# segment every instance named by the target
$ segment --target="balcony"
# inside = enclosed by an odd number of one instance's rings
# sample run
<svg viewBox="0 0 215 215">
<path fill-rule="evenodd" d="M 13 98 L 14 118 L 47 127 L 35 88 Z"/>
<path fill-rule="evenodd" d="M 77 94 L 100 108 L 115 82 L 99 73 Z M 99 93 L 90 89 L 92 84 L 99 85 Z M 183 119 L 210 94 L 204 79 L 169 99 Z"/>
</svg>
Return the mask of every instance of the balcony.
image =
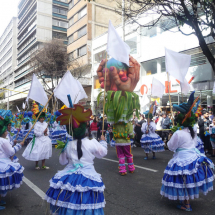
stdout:
<svg viewBox="0 0 215 215">
<path fill-rule="evenodd" d="M 20 52 L 19 50 L 18 57 L 18 59 L 21 55 L 21 52 L 23 55 L 24 51 L 25 51 L 33 44 L 36 42 L 36 36 L 32 41 L 25 46 Z"/>
<path fill-rule="evenodd" d="M 57 4 L 63 6 L 68 7 L 69 5 L 70 4 L 59 1 L 53 0 L 53 4 Z"/>
<path fill-rule="evenodd" d="M 19 20 L 19 23 L 23 22 L 22 21 L 34 6 L 36 4 L 36 0 L 32 1 L 31 2 L 28 6 L 26 10 L 25 9 L 22 15 L 23 16 L 18 16 Z"/>
<path fill-rule="evenodd" d="M 35 26 L 24 34 L 18 41 L 19 41 L 17 45 L 18 49 L 19 47 L 25 40 L 26 38 L 27 40 L 28 36 L 36 30 L 36 23 Z"/>
<path fill-rule="evenodd" d="M 18 23 L 18 28 L 20 32 L 21 30 L 21 29 L 27 25 L 27 24 L 32 18 L 36 13 L 37 9 L 36 11 L 36 7 L 35 8 L 33 7 L 31 12 L 30 10 L 30 15 L 25 18 L 27 19 L 21 19 L 23 20 Z"/>
</svg>

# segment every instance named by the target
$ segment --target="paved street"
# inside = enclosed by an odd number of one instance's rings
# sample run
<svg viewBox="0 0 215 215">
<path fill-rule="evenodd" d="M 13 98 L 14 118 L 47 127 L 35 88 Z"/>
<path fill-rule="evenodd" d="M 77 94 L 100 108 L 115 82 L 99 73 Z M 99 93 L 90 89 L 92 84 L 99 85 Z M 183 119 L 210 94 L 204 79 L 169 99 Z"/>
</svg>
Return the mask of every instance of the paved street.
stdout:
<svg viewBox="0 0 215 215">
<path fill-rule="evenodd" d="M 106 187 L 105 194 L 106 202 L 105 215 L 149 215 L 184 214 L 187 213 L 176 209 L 177 202 L 167 200 L 166 198 L 161 198 L 161 195 L 159 194 L 163 172 L 168 161 L 172 156 L 172 152 L 168 151 L 157 153 L 157 160 L 148 159 L 147 161 L 143 160 L 144 154 L 143 150 L 140 148 L 135 148 L 132 150 L 134 155 L 134 162 L 136 166 L 136 170 L 134 174 L 129 174 L 126 176 L 120 176 L 118 173 L 118 163 L 113 161 L 117 161 L 116 152 L 114 148 L 109 148 L 108 154 L 106 158 L 101 160 L 97 159 L 95 161 L 95 168 L 102 176 Z M 0 212 L 0 215 L 40 215 L 45 214 L 49 207 L 36 192 L 24 183 L 21 187 L 15 191 L 9 192 L 5 199 L 7 203 L 6 210 Z M 38 192 L 42 191 L 45 193 L 48 188 L 50 178 L 59 170 L 64 169 L 58 162 L 59 151 L 53 148 L 53 157 L 45 163 L 50 167 L 50 170 L 34 170 L 34 162 L 24 160 L 21 156 L 23 149 L 17 153 L 21 164 L 25 167 L 24 176 L 40 189 Z M 192 214 L 214 214 L 215 208 L 215 191 L 212 191 L 206 196 L 201 195 L 199 199 L 191 202 L 193 210 Z"/>
</svg>

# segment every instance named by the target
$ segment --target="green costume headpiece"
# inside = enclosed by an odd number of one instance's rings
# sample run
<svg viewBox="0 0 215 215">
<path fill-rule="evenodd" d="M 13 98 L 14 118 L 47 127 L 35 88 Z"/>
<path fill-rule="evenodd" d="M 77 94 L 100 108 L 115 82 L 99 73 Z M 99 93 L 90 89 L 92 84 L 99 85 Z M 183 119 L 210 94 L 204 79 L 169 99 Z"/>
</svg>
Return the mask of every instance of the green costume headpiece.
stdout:
<svg viewBox="0 0 215 215">
<path fill-rule="evenodd" d="M 9 117 L 6 117 L 3 121 L 5 126 L 7 127 L 10 123 L 11 125 L 11 121 Z"/>
<path fill-rule="evenodd" d="M 0 136 L 2 136 L 7 129 L 7 127 L 5 125 L 3 120 L 1 120 L 0 123 Z"/>
<path fill-rule="evenodd" d="M 45 118 L 46 114 L 45 112 L 42 112 L 38 119 L 39 120 L 41 118 Z M 41 113 L 39 111 L 38 113 L 34 115 L 37 117 L 39 117 L 37 116 Z"/>
<path fill-rule="evenodd" d="M 83 124 L 82 122 L 78 128 L 73 128 L 73 134 L 75 139 L 82 138 L 85 136 L 86 128 L 86 123 L 84 122 Z"/>
<path fill-rule="evenodd" d="M 143 113 L 145 115 L 145 119 L 149 118 L 152 119 L 153 117 L 152 113 L 149 113 L 149 111 L 147 111 Z"/>
</svg>

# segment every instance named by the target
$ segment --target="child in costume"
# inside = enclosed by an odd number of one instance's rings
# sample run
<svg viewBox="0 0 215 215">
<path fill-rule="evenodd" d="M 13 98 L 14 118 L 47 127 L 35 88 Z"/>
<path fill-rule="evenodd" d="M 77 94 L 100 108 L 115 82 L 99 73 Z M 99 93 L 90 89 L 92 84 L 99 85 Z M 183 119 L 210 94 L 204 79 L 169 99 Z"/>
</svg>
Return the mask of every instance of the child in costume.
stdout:
<svg viewBox="0 0 215 215">
<path fill-rule="evenodd" d="M 155 159 L 155 152 L 160 152 L 164 151 L 164 147 L 165 143 L 163 142 L 161 137 L 157 134 L 155 132 L 156 128 L 156 124 L 152 121 L 153 115 L 148 111 L 144 113 L 147 120 L 147 122 L 143 123 L 141 129 L 141 130 L 143 133 L 141 140 L 140 139 L 141 146 L 144 150 L 146 154 L 145 160 L 148 160 L 148 153 L 151 152 L 153 153 L 153 159 Z"/>
<path fill-rule="evenodd" d="M 192 126 L 195 124 L 196 117 L 192 110 L 192 109 L 195 104 L 196 100 L 194 102 L 194 91 L 190 96 L 188 103 L 183 103 L 179 105 L 173 105 L 173 109 L 174 108 L 181 113 L 178 116 L 178 130 L 174 127 L 175 132 L 170 140 L 167 144 L 169 149 L 174 152 L 173 158 L 169 161 L 167 166 L 164 172 L 160 194 L 166 197 L 171 200 L 180 200 L 181 202 L 177 207 L 182 210 L 187 211 L 192 211 L 189 200 L 195 198 L 199 198 L 200 190 L 205 196 L 209 191 L 213 190 L 213 183 L 214 177 L 212 169 L 214 166 L 211 160 L 201 153 L 195 148 L 196 144 L 196 134 Z"/>
<path fill-rule="evenodd" d="M 5 118 L 4 121 L 4 123 L 7 128 L 7 134 L 6 139 L 10 142 L 11 146 L 15 146 L 17 142 L 17 140 L 16 140 L 12 137 L 11 130 L 12 124 L 9 118 Z M 18 162 L 19 159 L 15 156 L 15 155 L 11 157 L 11 160 L 14 162 Z"/>
<path fill-rule="evenodd" d="M 39 118 L 39 119 L 38 123 L 37 121 L 34 127 L 34 136 L 32 140 L 28 145 L 22 155 L 25 159 L 29 160 L 34 161 L 36 162 L 36 166 L 35 169 L 39 170 L 40 168 L 38 165 L 39 160 L 42 160 L 42 169 L 49 169 L 49 167 L 45 166 L 45 160 L 50 158 L 52 155 L 52 144 L 50 138 L 48 137 L 49 133 L 49 131 L 47 127 L 49 125 L 44 121 L 45 119 L 45 112 L 42 112 L 42 113 Z M 39 112 L 35 115 L 38 116 Z"/>
<path fill-rule="evenodd" d="M 7 203 L 3 201 L 2 202 L 1 197 L 5 197 L 8 191 L 18 188 L 19 188 L 22 183 L 23 172 L 24 168 L 18 163 L 11 161 L 10 157 L 12 157 L 15 153 L 21 149 L 24 144 L 23 142 L 19 143 L 18 143 L 13 147 L 11 146 L 10 141 L 6 138 L 7 136 L 7 127 L 8 121 L 1 120 L 0 123 L 0 210 L 2 210 L 6 208 L 2 205 L 4 205 Z"/>
<path fill-rule="evenodd" d="M 83 107 L 84 112 L 80 112 L 82 115 L 88 112 L 89 117 L 84 119 L 77 125 L 75 120 L 79 120 L 79 116 L 73 112 L 76 118 L 73 122 L 73 135 L 76 140 L 68 141 L 63 145 L 59 160 L 62 165 L 67 165 L 64 170 L 58 172 L 50 181 L 50 187 L 46 193 L 45 199 L 50 205 L 51 214 L 58 215 L 64 215 L 69 214 L 76 215 L 80 214 L 85 215 L 104 215 L 103 209 L 105 206 L 104 191 L 105 187 L 102 180 L 101 175 L 96 172 L 93 164 L 94 157 L 101 158 L 107 154 L 107 144 L 103 135 L 101 139 L 100 143 L 95 139 L 90 140 L 85 137 L 86 129 L 86 125 L 85 121 L 90 119 L 92 113 L 91 110 L 84 111 Z M 78 105 L 73 105 L 76 107 L 81 107 Z M 65 111 L 69 109 L 60 110 Z M 61 119 L 58 120 L 62 123 Z"/>
</svg>

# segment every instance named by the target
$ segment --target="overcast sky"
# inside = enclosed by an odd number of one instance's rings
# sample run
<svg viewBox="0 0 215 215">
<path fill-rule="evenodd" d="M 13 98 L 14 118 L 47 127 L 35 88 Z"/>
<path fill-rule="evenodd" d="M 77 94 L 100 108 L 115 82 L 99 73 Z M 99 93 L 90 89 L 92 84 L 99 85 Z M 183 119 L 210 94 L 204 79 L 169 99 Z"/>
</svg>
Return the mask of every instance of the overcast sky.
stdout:
<svg viewBox="0 0 215 215">
<path fill-rule="evenodd" d="M 0 0 L 0 36 L 1 38 L 2 34 L 9 23 L 14 16 L 17 17 L 17 13 L 18 3 L 20 0 Z"/>
</svg>

